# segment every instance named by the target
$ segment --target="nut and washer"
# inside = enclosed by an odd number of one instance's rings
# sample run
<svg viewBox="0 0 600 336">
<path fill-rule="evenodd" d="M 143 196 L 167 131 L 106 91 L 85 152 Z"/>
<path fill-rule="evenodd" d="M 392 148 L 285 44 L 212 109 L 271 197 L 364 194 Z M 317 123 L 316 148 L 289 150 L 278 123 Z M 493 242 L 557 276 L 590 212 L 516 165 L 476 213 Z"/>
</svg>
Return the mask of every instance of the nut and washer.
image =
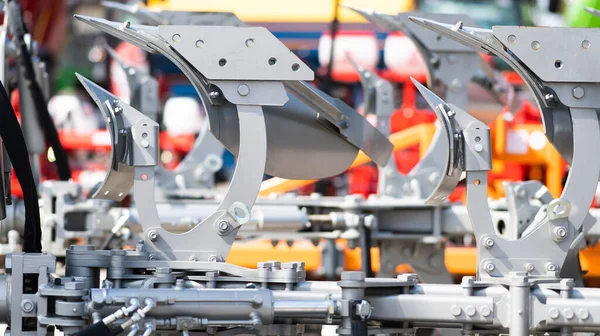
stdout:
<svg viewBox="0 0 600 336">
<path fill-rule="evenodd" d="M 486 262 L 484 266 L 485 270 L 489 273 L 493 272 L 495 269 L 495 264 L 491 262 Z"/>
<path fill-rule="evenodd" d="M 533 264 L 531 263 L 529 263 L 525 265 L 525 267 L 526 271 L 530 272 L 534 271 L 535 268 Z"/>
<path fill-rule="evenodd" d="M 227 233 L 230 227 L 230 224 L 226 221 L 219 221 L 217 225 L 219 233 L 222 234 L 223 234 Z"/>
<path fill-rule="evenodd" d="M 559 226 L 555 228 L 553 234 L 554 232 L 554 237 L 556 241 L 561 241 L 565 239 L 567 237 L 568 233 L 566 228 L 562 226 Z"/>
<path fill-rule="evenodd" d="M 156 241 L 158 237 L 158 233 L 154 230 L 152 230 L 148 232 L 148 237 L 152 242 Z"/>
</svg>

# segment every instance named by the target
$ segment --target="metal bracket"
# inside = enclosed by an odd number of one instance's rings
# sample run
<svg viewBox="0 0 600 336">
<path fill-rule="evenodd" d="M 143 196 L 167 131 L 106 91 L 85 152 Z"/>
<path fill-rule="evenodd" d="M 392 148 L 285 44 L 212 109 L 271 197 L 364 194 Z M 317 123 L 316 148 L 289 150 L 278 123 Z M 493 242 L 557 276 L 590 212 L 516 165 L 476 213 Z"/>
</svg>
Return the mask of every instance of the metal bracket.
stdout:
<svg viewBox="0 0 600 336">
<path fill-rule="evenodd" d="M 288 50 L 278 41 L 264 30 L 246 27 L 224 27 L 229 33 L 241 35 L 232 39 L 232 43 L 236 41 L 242 46 L 231 44 L 232 52 L 228 54 L 220 47 L 210 47 L 208 42 L 221 44 L 222 40 L 216 41 L 204 31 L 214 31 L 215 27 L 197 27 L 193 29 L 187 26 L 174 30 L 168 27 L 154 27 L 123 24 L 95 18 L 75 16 L 81 20 L 108 33 L 137 45 L 149 52 L 163 54 L 177 65 L 191 81 L 200 95 L 209 116 L 211 132 L 233 153 L 237 154 L 239 141 L 234 103 L 249 104 L 255 95 L 266 94 L 272 96 L 272 89 L 251 88 L 247 82 L 242 90 L 246 95 L 238 95 L 236 86 L 229 86 L 218 79 L 210 80 L 196 69 L 207 70 L 213 76 L 220 74 L 231 80 L 236 78 L 235 72 L 224 68 L 240 67 L 242 72 L 257 80 L 274 76 L 274 69 L 281 69 L 287 92 L 292 94 L 283 107 L 272 102 L 263 108 L 267 125 L 267 153 L 266 173 L 275 176 L 297 179 L 315 179 L 338 174 L 349 166 L 360 148 L 378 164 L 385 164 L 391 154 L 392 144 L 353 109 L 296 79 L 308 78 L 301 63 L 295 63 Z M 256 68 L 244 61 L 246 51 L 262 64 Z M 209 64 L 197 63 L 208 56 L 202 56 L 212 50 L 215 55 L 208 58 Z M 310 161 L 319 161 L 328 160 L 329 165 L 305 165 Z M 261 40 L 248 33 L 253 32 L 261 36 Z M 302 148 L 315 148 L 309 154 Z M 259 69 L 269 69 L 265 74 L 260 73 Z M 259 48 L 266 55 L 260 57 Z M 347 123 L 341 123 L 340 117 L 344 118 Z M 300 150 L 289 150 L 296 147 Z M 365 131 L 367 135 L 361 136 Z"/>
<path fill-rule="evenodd" d="M 580 274 L 570 274 L 562 269 L 566 264 L 567 254 L 574 255 L 581 238 L 595 222 L 588 212 L 597 185 L 589 181 L 597 181 L 600 173 L 600 158 L 589 155 L 600 142 L 600 128 L 595 107 L 599 106 L 596 98 L 600 85 L 596 83 L 597 74 L 589 66 L 593 61 L 592 46 L 600 42 L 594 29 L 555 28 L 543 27 L 496 27 L 492 30 L 465 27 L 460 22 L 455 25 L 449 25 L 421 18 L 411 18 L 412 21 L 480 51 L 499 56 L 520 74 L 533 92 L 542 113 L 547 136 L 566 160 L 571 163 L 571 170 L 562 194 L 559 200 L 570 204 L 572 210 L 563 210 L 568 219 L 561 219 L 558 225 L 547 216 L 542 220 L 555 227 L 549 231 L 541 229 L 545 224 L 534 224 L 531 232 L 512 244 L 523 243 L 522 248 L 536 244 L 536 252 L 528 248 L 520 253 L 520 257 L 530 256 L 526 269 L 534 269 L 530 274 L 541 275 L 547 272 L 561 272 L 562 276 L 578 278 Z M 502 246 L 501 250 L 510 256 L 509 251 L 516 253 L 516 246 Z M 490 249 L 480 249 L 480 263 L 487 262 L 482 260 Z M 491 270 L 490 277 L 500 275 Z M 509 264 L 515 270 L 519 270 L 516 264 Z M 467 190 L 475 188 L 469 183 Z M 491 230 L 484 234 L 496 234 Z M 500 263 L 507 263 L 504 257 Z M 556 39 L 557 34 L 564 38 Z M 476 235 L 481 238 L 482 232 Z M 569 41 L 565 46 L 564 41 Z"/>
</svg>

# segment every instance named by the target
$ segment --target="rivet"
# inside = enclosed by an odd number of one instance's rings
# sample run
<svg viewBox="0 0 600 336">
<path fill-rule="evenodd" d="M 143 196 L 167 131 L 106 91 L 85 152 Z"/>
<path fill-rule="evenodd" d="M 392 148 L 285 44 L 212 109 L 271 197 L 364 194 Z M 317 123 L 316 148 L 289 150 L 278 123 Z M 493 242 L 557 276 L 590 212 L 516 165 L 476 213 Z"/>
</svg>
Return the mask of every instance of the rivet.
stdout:
<svg viewBox="0 0 600 336">
<path fill-rule="evenodd" d="M 468 305 L 465 310 L 466 314 L 471 317 L 475 315 L 476 314 L 476 310 L 474 306 Z"/>
<path fill-rule="evenodd" d="M 23 300 L 21 304 L 21 307 L 24 312 L 29 313 L 33 311 L 34 309 L 34 304 L 31 300 L 27 299 L 25 300 Z"/>
<path fill-rule="evenodd" d="M 198 261 L 198 258 L 194 255 L 193 255 L 189 257 L 189 261 L 193 261 L 192 262 Z"/>
<path fill-rule="evenodd" d="M 533 41 L 531 44 L 531 48 L 534 50 L 538 50 L 540 47 L 540 43 L 537 41 Z"/>
<path fill-rule="evenodd" d="M 240 95 L 243 96 L 247 96 L 249 93 L 249 87 L 247 85 L 243 84 L 241 85 L 239 85 L 237 90 Z"/>
<path fill-rule="evenodd" d="M 548 310 L 548 314 L 552 319 L 556 319 L 560 316 L 560 312 L 556 308 L 552 308 Z"/>
<path fill-rule="evenodd" d="M 451 308 L 451 312 L 453 316 L 459 316 L 461 314 L 462 310 L 459 306 L 455 305 L 454 304 Z"/>
<path fill-rule="evenodd" d="M 483 148 L 482 144 L 478 143 L 474 145 L 474 147 L 477 152 L 481 152 L 483 149 Z"/>
<path fill-rule="evenodd" d="M 513 43 L 516 41 L 516 36 L 514 35 L 510 35 L 507 37 L 507 41 L 512 44 Z"/>
<path fill-rule="evenodd" d="M 251 38 L 245 41 L 245 45 L 250 48 L 251 47 L 253 47 L 255 43 L 255 40 Z"/>
<path fill-rule="evenodd" d="M 146 174 L 142 174 L 141 177 L 141 179 L 145 181 L 146 179 L 147 181 L 148 176 Z"/>
<path fill-rule="evenodd" d="M 547 271 L 553 272 L 556 271 L 556 265 L 555 265 L 551 263 L 547 264 L 546 267 Z"/>
<path fill-rule="evenodd" d="M 570 308 L 565 308 L 563 311 L 563 316 L 564 314 L 565 318 L 569 320 L 573 318 L 574 317 L 574 313 L 572 309 Z"/>
<path fill-rule="evenodd" d="M 157 258 L 154 254 L 150 254 L 152 255 L 149 255 L 149 260 L 157 260 Z"/>
<path fill-rule="evenodd" d="M 589 311 L 587 309 L 583 308 L 578 311 L 578 315 L 582 320 L 586 320 L 589 316 Z"/>
<path fill-rule="evenodd" d="M 480 312 L 482 316 L 487 317 L 491 315 L 491 309 L 487 306 L 483 306 L 480 308 Z"/>
<path fill-rule="evenodd" d="M 179 41 L 181 37 L 179 34 L 174 34 L 172 37 L 172 41 L 175 42 L 179 42 Z"/>
<path fill-rule="evenodd" d="M 196 47 L 199 48 L 203 48 L 204 46 L 204 41 L 202 40 L 197 40 L 195 44 Z"/>
<path fill-rule="evenodd" d="M 573 89 L 573 95 L 576 99 L 580 99 L 584 97 L 585 92 L 583 88 L 578 86 Z"/>
<path fill-rule="evenodd" d="M 146 140 L 144 138 L 141 142 L 142 147 L 147 148 L 149 147 L 149 142 Z"/>
</svg>

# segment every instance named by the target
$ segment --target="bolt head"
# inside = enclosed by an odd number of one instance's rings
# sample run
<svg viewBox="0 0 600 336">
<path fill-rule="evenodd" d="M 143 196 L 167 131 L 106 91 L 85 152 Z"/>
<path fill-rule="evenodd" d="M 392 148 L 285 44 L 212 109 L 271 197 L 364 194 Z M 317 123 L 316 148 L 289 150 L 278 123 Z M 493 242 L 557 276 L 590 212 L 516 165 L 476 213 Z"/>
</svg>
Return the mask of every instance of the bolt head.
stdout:
<svg viewBox="0 0 600 336">
<path fill-rule="evenodd" d="M 371 306 L 367 301 L 364 300 L 362 301 L 356 305 L 356 314 L 362 318 L 362 319 L 366 319 L 370 317 L 372 311 L 372 307 Z"/>
<path fill-rule="evenodd" d="M 585 320 L 589 318 L 589 311 L 587 309 L 583 308 L 578 311 L 578 316 L 583 320 Z"/>
<path fill-rule="evenodd" d="M 569 320 L 573 318 L 574 317 L 574 313 L 572 309 L 570 308 L 565 308 L 563 311 L 563 316 L 564 314 L 565 318 Z"/>
<path fill-rule="evenodd" d="M 157 260 L 157 258 L 154 254 L 150 254 L 152 255 L 149 255 L 149 260 Z"/>
<path fill-rule="evenodd" d="M 480 152 L 483 151 L 483 145 L 478 143 L 474 145 L 474 150 L 475 148 L 476 152 Z"/>
<path fill-rule="evenodd" d="M 555 265 L 551 263 L 549 263 L 546 267 L 547 271 L 552 272 L 556 271 L 557 269 L 556 265 Z"/>
<path fill-rule="evenodd" d="M 548 314 L 552 319 L 556 319 L 560 316 L 560 312 L 556 308 L 552 308 L 548 310 Z"/>
<path fill-rule="evenodd" d="M 344 281 L 361 281 L 365 280 L 365 275 L 363 272 L 357 271 L 346 271 L 341 273 L 341 280 Z"/>
<path fill-rule="evenodd" d="M 242 85 L 239 85 L 237 90 L 240 95 L 242 96 L 246 96 L 248 95 L 250 90 L 249 89 L 248 85 L 244 84 L 240 84 Z"/>
<path fill-rule="evenodd" d="M 580 99 L 584 97 L 585 93 L 584 89 L 583 88 L 578 86 L 573 89 L 573 97 L 577 98 L 575 99 Z"/>
<path fill-rule="evenodd" d="M 454 304 L 451 308 L 451 312 L 453 316 L 457 316 L 461 315 L 462 311 L 462 310 L 459 306 L 455 305 Z"/>
<path fill-rule="evenodd" d="M 494 246 L 495 242 L 494 241 L 491 237 L 487 237 L 484 241 L 484 244 L 486 248 L 490 248 Z"/>
<path fill-rule="evenodd" d="M 484 267 L 487 272 L 491 272 L 495 270 L 495 266 L 494 263 L 490 262 L 487 262 L 484 266 Z"/>
</svg>

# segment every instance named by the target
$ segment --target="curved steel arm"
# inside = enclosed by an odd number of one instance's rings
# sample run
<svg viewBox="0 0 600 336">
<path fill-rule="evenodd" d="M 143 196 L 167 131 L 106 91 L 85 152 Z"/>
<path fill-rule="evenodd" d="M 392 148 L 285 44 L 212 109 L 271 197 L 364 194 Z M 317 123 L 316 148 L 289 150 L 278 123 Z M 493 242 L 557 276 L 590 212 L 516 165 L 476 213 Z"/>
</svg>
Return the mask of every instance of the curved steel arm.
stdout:
<svg viewBox="0 0 600 336">
<path fill-rule="evenodd" d="M 497 38 L 492 30 L 467 27 L 460 21 L 455 25 L 445 24 L 424 18 L 410 17 L 413 22 L 472 48 L 477 51 L 499 57 L 508 64 L 521 76 L 534 95 L 542 114 L 546 134 L 550 142 L 554 145 L 565 160 L 570 163 L 573 155 L 572 130 L 568 108 L 556 97 L 555 91 L 534 73 L 506 46 Z M 530 49 L 539 47 L 539 41 L 530 41 Z M 516 35 L 507 34 L 511 37 Z M 540 60 L 531 60 L 535 62 Z"/>
<path fill-rule="evenodd" d="M 480 278 L 504 281 L 510 271 L 527 271 L 530 275 L 541 278 L 554 278 L 558 275 L 579 278 L 579 274 L 565 263 L 570 261 L 569 257 L 578 247 L 585 233 L 594 222 L 588 212 L 596 186 L 600 171 L 600 158 L 588 156 L 600 142 L 600 130 L 597 113 L 594 107 L 598 106 L 597 93 L 600 88 L 595 79 L 598 75 L 586 64 L 594 59 L 594 55 L 586 51 L 590 46 L 599 42 L 594 31 L 587 29 L 524 27 L 496 27 L 491 31 L 464 27 L 460 22 L 453 26 L 418 18 L 410 18 L 415 22 L 476 49 L 486 51 L 501 57 L 521 75 L 534 93 L 542 112 L 549 139 L 554 143 L 564 157 L 571 162 L 571 171 L 561 198 L 551 201 L 547 206 L 546 212 L 536 217 L 530 229 L 520 239 L 509 241 L 498 235 L 490 218 L 486 203 L 487 191 L 481 186 L 486 184 L 486 174 L 482 172 L 467 172 L 467 206 L 478 241 L 478 274 Z M 572 43 L 566 46 L 555 39 L 558 34 Z M 587 155 L 585 165 L 582 159 Z"/>
<path fill-rule="evenodd" d="M 439 94 L 439 87 L 441 83 L 445 91 L 444 98 L 462 108 L 467 110 L 467 83 L 472 80 L 490 93 L 496 100 L 514 109 L 513 100 L 514 96 L 510 94 L 512 87 L 503 78 L 500 74 L 496 73 L 471 49 L 455 43 L 444 37 L 430 31 L 421 29 L 409 20 L 410 15 L 419 16 L 436 20 L 455 21 L 460 20 L 473 27 L 477 23 L 467 15 L 428 13 L 421 12 L 401 13 L 394 16 L 371 11 L 367 11 L 345 6 L 343 6 L 361 15 L 374 24 L 390 31 L 401 31 L 413 42 L 424 59 L 428 74 L 428 87 L 432 88 Z M 473 66 L 480 63 L 480 67 Z"/>
</svg>

